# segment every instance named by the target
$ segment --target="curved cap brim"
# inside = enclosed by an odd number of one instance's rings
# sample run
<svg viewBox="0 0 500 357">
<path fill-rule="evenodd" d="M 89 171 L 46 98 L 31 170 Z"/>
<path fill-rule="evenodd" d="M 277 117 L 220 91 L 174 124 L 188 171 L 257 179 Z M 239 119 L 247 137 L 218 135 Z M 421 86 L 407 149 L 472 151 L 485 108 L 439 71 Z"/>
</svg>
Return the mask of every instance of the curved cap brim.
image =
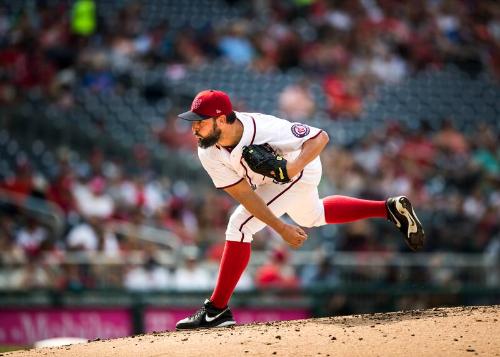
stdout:
<svg viewBox="0 0 500 357">
<path fill-rule="evenodd" d="M 203 115 L 195 113 L 191 111 L 188 111 L 184 113 L 178 115 L 179 118 L 189 121 L 198 121 L 208 119 L 212 117 L 204 115 Z"/>
</svg>

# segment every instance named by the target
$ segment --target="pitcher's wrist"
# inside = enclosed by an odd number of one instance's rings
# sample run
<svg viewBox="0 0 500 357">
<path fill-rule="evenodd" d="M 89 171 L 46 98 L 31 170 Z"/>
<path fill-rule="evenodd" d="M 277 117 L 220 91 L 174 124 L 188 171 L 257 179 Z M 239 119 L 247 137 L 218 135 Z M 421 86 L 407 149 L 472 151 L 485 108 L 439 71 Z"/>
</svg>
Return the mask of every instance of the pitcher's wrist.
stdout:
<svg viewBox="0 0 500 357">
<path fill-rule="evenodd" d="M 295 161 L 288 161 L 286 166 L 289 179 L 290 178 L 295 177 L 301 170 L 301 169 L 297 167 L 297 162 Z"/>
<path fill-rule="evenodd" d="M 286 224 L 278 218 L 277 223 L 273 225 L 273 229 L 279 234 L 281 235 L 281 233 L 285 230 Z"/>
</svg>

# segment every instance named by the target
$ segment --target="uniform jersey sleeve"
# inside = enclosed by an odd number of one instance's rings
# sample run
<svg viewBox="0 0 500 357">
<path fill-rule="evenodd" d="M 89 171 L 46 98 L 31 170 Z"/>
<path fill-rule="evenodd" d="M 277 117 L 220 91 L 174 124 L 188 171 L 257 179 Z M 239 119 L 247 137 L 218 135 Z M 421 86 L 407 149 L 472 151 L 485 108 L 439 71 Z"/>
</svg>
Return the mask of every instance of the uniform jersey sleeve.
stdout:
<svg viewBox="0 0 500 357">
<path fill-rule="evenodd" d="M 258 144 L 264 143 L 268 143 L 273 147 L 280 149 L 284 153 L 300 150 L 303 144 L 308 140 L 315 137 L 322 132 L 322 129 L 310 126 L 302 123 L 292 122 L 272 116 L 265 115 L 257 123 L 257 130 L 259 133 L 258 140 Z"/>
<path fill-rule="evenodd" d="M 211 178 L 216 188 L 223 189 L 234 185 L 240 182 L 243 178 L 239 177 L 236 171 L 231 167 L 227 165 L 220 160 L 218 161 L 217 152 L 212 151 L 219 149 L 212 149 L 211 153 L 206 150 L 199 149 L 198 154 L 200 161 L 203 167 L 207 172 Z"/>
</svg>

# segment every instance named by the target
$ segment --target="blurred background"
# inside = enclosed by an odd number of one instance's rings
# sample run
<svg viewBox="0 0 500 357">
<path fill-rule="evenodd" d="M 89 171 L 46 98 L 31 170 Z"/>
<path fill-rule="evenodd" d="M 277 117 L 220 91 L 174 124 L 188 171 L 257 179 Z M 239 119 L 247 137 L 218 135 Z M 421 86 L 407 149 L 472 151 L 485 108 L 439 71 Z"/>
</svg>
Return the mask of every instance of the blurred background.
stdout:
<svg viewBox="0 0 500 357">
<path fill-rule="evenodd" d="M 410 253 L 393 225 L 380 219 L 308 230 L 310 238 L 300 251 L 290 251 L 273 231 L 266 229 L 255 236 L 251 262 L 230 304 L 239 323 L 448 306 L 500 303 L 500 7 L 497 1 L 438 0 L 414 1 L 380 0 L 188 0 L 184 1 L 68 0 L 0 0 L 0 345 L 27 346 L 39 340 L 54 337 L 106 338 L 173 329 L 176 321 L 197 309 L 213 289 L 224 242 L 225 225 L 235 204 L 226 193 L 216 190 L 197 159 L 195 142 L 188 125 L 175 116 L 189 108 L 193 96 L 202 89 L 215 88 L 229 92 L 237 111 L 263 112 L 325 129 L 331 141 L 322 156 L 324 175 L 320 188 L 321 195 L 342 194 L 372 199 L 404 194 L 411 198 L 429 237 L 424 253 Z"/>
</svg>

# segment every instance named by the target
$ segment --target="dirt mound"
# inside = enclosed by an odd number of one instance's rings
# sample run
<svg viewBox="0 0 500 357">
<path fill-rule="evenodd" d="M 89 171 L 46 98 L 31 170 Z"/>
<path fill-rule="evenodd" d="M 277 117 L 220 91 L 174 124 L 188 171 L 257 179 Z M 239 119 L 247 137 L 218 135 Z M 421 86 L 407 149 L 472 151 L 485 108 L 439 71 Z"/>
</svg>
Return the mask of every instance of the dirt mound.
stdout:
<svg viewBox="0 0 500 357">
<path fill-rule="evenodd" d="M 92 342 L 85 344 L 54 348 L 42 348 L 3 354 L 12 357 L 41 356 L 112 356 L 127 357 L 146 356 L 150 357 L 173 356 L 364 356 L 500 356 L 500 306 L 489 306 L 449 308 L 439 308 L 402 312 L 359 315 L 234 326 L 235 327 L 185 332 L 168 332 Z"/>
</svg>

